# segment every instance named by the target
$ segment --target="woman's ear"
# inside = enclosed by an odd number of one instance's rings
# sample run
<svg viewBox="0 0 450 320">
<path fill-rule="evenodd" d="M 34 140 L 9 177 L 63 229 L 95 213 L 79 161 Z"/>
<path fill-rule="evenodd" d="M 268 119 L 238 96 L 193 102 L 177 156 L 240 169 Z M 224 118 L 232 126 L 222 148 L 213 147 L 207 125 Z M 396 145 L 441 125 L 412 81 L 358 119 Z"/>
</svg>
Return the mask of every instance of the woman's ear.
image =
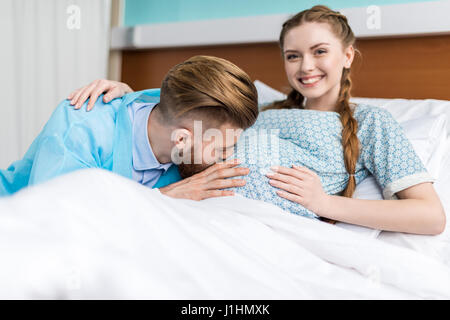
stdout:
<svg viewBox="0 0 450 320">
<path fill-rule="evenodd" d="M 348 69 L 350 68 L 354 58 L 355 52 L 353 45 L 351 45 L 347 47 L 344 53 L 345 55 L 345 57 L 344 68 Z"/>
</svg>

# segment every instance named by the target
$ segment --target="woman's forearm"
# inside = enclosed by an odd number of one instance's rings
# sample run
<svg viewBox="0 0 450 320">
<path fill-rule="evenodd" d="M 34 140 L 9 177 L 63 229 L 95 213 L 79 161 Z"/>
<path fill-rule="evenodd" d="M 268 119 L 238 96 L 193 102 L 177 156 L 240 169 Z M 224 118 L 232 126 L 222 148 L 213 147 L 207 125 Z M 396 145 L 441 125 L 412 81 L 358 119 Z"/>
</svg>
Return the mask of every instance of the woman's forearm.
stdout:
<svg viewBox="0 0 450 320">
<path fill-rule="evenodd" d="M 360 225 L 376 229 L 421 234 L 429 234 L 433 235 L 441 233 L 445 226 L 445 215 L 439 201 L 423 199 L 383 200 L 366 200 L 356 199 L 339 196 L 329 196 L 327 205 L 324 207 L 323 212 L 319 212 L 320 216 L 331 219 L 343 222 Z"/>
<path fill-rule="evenodd" d="M 272 167 L 271 170 L 275 172 L 265 174 L 269 179 L 269 184 L 278 189 L 277 194 L 281 197 L 298 204 L 324 218 L 360 225 L 382 230 L 434 235 L 444 232 L 446 222 L 445 213 L 439 198 L 431 182 L 419 183 L 396 193 L 397 197 L 402 200 L 365 200 L 329 195 L 324 192 L 318 175 L 309 168 L 293 166 L 292 168 L 282 167 Z"/>
</svg>

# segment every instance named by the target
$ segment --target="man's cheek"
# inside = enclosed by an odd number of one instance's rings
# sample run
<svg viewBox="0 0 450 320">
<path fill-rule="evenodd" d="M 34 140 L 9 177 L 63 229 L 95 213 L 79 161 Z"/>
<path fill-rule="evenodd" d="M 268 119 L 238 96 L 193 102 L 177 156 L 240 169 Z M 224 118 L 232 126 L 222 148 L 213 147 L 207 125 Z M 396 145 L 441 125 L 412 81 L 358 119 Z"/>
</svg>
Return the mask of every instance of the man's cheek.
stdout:
<svg viewBox="0 0 450 320">
<path fill-rule="evenodd" d="M 218 158 L 218 155 L 216 151 L 214 143 L 209 143 L 211 144 L 206 145 L 203 150 L 203 163 L 208 164 L 208 165 L 213 163 L 217 162 Z"/>
</svg>

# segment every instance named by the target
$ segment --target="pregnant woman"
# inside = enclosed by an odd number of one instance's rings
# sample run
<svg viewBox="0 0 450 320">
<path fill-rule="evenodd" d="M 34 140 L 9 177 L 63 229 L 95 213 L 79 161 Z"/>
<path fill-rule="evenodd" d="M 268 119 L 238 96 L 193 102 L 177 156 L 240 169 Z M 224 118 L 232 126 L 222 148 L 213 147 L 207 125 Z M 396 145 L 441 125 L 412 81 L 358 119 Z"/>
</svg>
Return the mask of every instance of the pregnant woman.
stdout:
<svg viewBox="0 0 450 320">
<path fill-rule="evenodd" d="M 439 234 L 445 229 L 445 213 L 432 184 L 432 180 L 399 125 L 386 110 L 366 105 L 353 105 L 349 103 L 351 89 L 350 70 L 355 51 L 354 44 L 355 38 L 345 16 L 324 6 L 314 6 L 295 15 L 283 24 L 279 40 L 284 62 L 286 75 L 292 88 L 286 100 L 276 102 L 266 108 L 252 128 L 243 134 L 238 144 L 236 155 L 250 171 L 245 186 L 236 191 L 248 197 L 268 201 L 294 213 L 315 218 L 329 219 L 384 230 L 423 234 Z M 72 93 L 69 97 L 76 108 L 80 108 L 90 96 L 89 109 L 101 93 L 106 92 L 104 99 L 114 99 L 132 90 L 125 84 L 111 81 L 97 81 Z M 356 185 L 371 173 L 383 189 L 384 200 L 364 200 L 352 198 Z M 258 144 L 246 143 L 258 139 L 260 130 L 270 130 L 268 143 Z M 278 150 L 276 162 L 270 155 L 274 148 Z M 259 155 L 256 162 L 252 158 L 255 154 Z"/>
</svg>

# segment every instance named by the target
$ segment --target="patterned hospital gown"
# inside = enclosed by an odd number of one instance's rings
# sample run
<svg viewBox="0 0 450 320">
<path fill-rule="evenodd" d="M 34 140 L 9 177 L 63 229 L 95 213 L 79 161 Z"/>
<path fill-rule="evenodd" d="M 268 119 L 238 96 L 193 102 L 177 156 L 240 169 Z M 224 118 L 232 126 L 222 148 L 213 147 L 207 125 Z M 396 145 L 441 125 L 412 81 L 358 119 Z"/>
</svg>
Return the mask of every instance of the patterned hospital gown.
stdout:
<svg viewBox="0 0 450 320">
<path fill-rule="evenodd" d="M 243 161 L 240 166 L 250 168 L 250 174 L 244 178 L 247 182 L 244 187 L 234 188 L 235 192 L 249 198 L 262 200 L 276 205 L 292 213 L 317 219 L 316 214 L 298 204 L 280 197 L 276 193 L 277 188 L 271 186 L 265 174 L 270 171 L 270 167 L 274 165 L 289 167 L 293 165 L 304 166 L 316 172 L 320 179 L 324 190 L 328 194 L 338 194 L 345 189 L 349 176 L 345 168 L 341 138 L 342 125 L 338 113 L 299 109 L 281 109 L 262 112 L 254 125 L 243 133 L 236 146 L 234 157 Z M 378 107 L 359 104 L 355 109 L 354 116 L 358 123 L 357 135 L 360 142 L 360 155 L 357 162 L 355 176 L 357 185 L 371 173 L 382 188 L 384 199 L 394 199 L 397 192 L 419 183 L 433 181 L 400 126 L 388 111 Z"/>
</svg>

